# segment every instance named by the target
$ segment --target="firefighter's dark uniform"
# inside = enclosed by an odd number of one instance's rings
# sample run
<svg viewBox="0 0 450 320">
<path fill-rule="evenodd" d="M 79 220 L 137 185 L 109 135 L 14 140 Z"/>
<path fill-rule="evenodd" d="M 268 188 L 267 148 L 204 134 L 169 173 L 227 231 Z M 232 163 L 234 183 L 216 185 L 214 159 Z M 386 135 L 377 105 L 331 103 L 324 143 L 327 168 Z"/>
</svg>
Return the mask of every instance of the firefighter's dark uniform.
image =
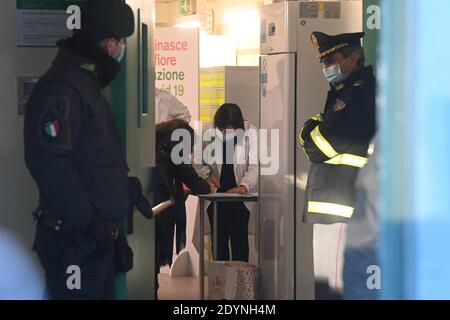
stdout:
<svg viewBox="0 0 450 320">
<path fill-rule="evenodd" d="M 120 64 L 93 43 L 89 43 L 89 36 L 80 32 L 70 39 L 59 42 L 59 52 L 50 69 L 39 81 L 27 106 L 24 134 L 26 164 L 39 189 L 39 209 L 34 213 L 38 222 L 34 246 L 45 270 L 49 299 L 114 299 L 114 278 L 116 273 L 131 269 L 132 253 L 126 242 L 123 232 L 124 219 L 130 208 L 131 200 L 127 164 L 110 106 L 101 90 L 110 83 L 120 69 Z M 114 1 L 108 4 L 112 12 L 124 12 L 125 22 L 117 22 L 116 29 L 122 26 L 123 32 L 111 33 L 121 38 L 131 35 L 135 29 L 132 10 L 121 1 Z M 77 284 L 77 278 L 71 276 L 76 274 L 72 266 L 79 267 L 82 282 Z M 101 8 L 101 2 L 90 1 Z"/>
<path fill-rule="evenodd" d="M 329 91 L 324 113 L 317 115 L 306 122 L 300 133 L 300 141 L 308 157 L 312 163 L 308 178 L 304 215 L 304 220 L 309 223 L 327 224 L 346 223 L 353 215 L 355 200 L 354 184 L 359 170 L 364 167 L 368 160 L 367 155 L 369 144 L 375 133 L 375 115 L 376 83 L 372 67 L 366 67 L 349 76 L 346 80 Z M 317 39 L 313 37 L 313 41 L 317 46 L 322 57 L 333 53 L 338 49 L 349 45 L 354 37 L 349 40 L 345 35 L 334 37 L 328 36 Z"/>
</svg>

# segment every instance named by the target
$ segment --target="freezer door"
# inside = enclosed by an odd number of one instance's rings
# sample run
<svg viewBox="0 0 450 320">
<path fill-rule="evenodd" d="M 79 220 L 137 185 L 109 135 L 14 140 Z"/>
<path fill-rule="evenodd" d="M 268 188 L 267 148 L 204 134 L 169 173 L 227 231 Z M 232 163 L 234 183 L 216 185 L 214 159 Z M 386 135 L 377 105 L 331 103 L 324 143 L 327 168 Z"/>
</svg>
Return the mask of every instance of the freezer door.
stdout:
<svg viewBox="0 0 450 320">
<path fill-rule="evenodd" d="M 299 7 L 299 3 L 295 1 L 288 2 L 284 1 L 265 6 L 262 8 L 261 15 L 261 54 L 264 55 L 282 53 L 293 53 L 297 51 L 297 28 Z"/>
<path fill-rule="evenodd" d="M 261 168 L 260 187 L 260 217 L 259 221 L 260 241 L 260 253 L 261 279 L 260 286 L 262 299 L 294 299 L 294 277 L 295 203 L 295 150 L 296 146 L 295 121 L 295 54 L 281 54 L 260 57 L 261 71 L 260 124 L 262 129 L 260 143 Z M 269 139 L 263 139 L 266 131 Z"/>
</svg>

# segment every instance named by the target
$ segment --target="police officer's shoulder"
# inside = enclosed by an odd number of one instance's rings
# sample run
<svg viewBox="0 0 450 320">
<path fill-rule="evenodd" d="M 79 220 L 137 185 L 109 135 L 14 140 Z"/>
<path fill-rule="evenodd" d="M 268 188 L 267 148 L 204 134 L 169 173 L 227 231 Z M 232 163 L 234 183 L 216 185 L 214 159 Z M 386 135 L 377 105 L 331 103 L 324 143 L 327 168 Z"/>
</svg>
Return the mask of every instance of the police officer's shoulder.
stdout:
<svg viewBox="0 0 450 320">
<path fill-rule="evenodd" d="M 42 121 L 50 121 L 51 115 L 58 114 L 62 115 L 67 118 L 70 115 L 78 114 L 81 116 L 84 112 L 82 108 L 82 99 L 79 93 L 69 85 L 62 82 L 48 82 L 43 84 L 35 91 L 26 108 L 26 114 L 27 118 L 42 122 Z"/>
<path fill-rule="evenodd" d="M 50 81 L 40 85 L 34 93 L 34 99 L 40 101 L 41 103 L 47 101 L 69 100 L 72 104 L 76 102 L 79 103 L 81 102 L 81 94 L 72 86 L 64 82 L 54 81 Z"/>
<path fill-rule="evenodd" d="M 46 148 L 46 150 L 66 150 L 71 148 L 71 138 L 70 133 L 73 125 L 78 126 L 84 113 L 81 108 L 81 98 L 78 92 L 68 84 L 61 82 L 53 81 L 49 81 L 44 83 L 39 84 L 35 91 L 26 108 L 26 123 L 25 121 L 26 133 L 25 138 L 29 143 L 33 143 Z"/>
</svg>

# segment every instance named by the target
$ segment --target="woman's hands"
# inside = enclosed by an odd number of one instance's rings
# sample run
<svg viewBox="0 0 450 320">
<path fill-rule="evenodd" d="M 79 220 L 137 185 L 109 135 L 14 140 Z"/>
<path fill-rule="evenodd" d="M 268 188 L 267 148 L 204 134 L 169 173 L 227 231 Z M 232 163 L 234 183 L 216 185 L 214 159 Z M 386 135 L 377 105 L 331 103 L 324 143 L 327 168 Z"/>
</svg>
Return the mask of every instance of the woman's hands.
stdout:
<svg viewBox="0 0 450 320">
<path fill-rule="evenodd" d="M 217 190 L 221 188 L 220 182 L 218 178 L 216 177 L 211 177 L 208 179 L 208 183 L 210 184 L 212 192 L 213 193 L 217 192 Z M 248 193 L 248 190 L 246 186 L 241 185 L 241 186 L 228 190 L 227 193 L 238 194 L 244 194 Z"/>
<path fill-rule="evenodd" d="M 244 194 L 248 193 L 248 190 L 246 186 L 241 185 L 241 186 L 232 189 L 227 192 L 228 193 L 240 194 Z"/>
<path fill-rule="evenodd" d="M 218 192 L 216 191 L 221 188 L 220 183 L 220 182 L 218 178 L 216 177 L 210 177 L 208 180 L 208 182 L 210 185 L 212 193 Z"/>
</svg>

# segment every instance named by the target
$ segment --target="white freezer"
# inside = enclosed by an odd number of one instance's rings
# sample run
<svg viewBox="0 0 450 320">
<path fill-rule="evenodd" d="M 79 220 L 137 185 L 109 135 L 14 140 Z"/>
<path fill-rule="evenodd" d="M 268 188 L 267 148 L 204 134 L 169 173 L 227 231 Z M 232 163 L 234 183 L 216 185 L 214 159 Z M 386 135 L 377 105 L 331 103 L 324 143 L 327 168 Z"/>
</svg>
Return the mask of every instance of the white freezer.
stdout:
<svg viewBox="0 0 450 320">
<path fill-rule="evenodd" d="M 267 299 L 292 299 L 294 290 L 294 266 L 289 260 L 294 254 L 294 230 L 295 221 L 293 201 L 285 201 L 295 198 L 295 163 L 289 160 L 295 156 L 295 137 L 291 134 L 295 129 L 295 108 L 290 107 L 295 103 L 295 71 L 292 67 L 295 62 L 295 55 L 291 53 L 261 57 L 261 71 L 265 74 L 262 85 L 261 106 L 261 128 L 278 129 L 280 140 L 286 142 L 279 145 L 279 152 L 275 155 L 290 155 L 272 159 L 272 163 L 261 163 L 261 169 L 272 166 L 279 169 L 275 175 L 261 177 L 260 206 L 264 213 L 260 216 L 261 248 L 260 263 L 262 267 L 261 282 L 262 298 Z M 272 150 L 272 141 L 269 140 L 268 151 Z M 272 136 L 269 131 L 268 136 Z"/>
</svg>

